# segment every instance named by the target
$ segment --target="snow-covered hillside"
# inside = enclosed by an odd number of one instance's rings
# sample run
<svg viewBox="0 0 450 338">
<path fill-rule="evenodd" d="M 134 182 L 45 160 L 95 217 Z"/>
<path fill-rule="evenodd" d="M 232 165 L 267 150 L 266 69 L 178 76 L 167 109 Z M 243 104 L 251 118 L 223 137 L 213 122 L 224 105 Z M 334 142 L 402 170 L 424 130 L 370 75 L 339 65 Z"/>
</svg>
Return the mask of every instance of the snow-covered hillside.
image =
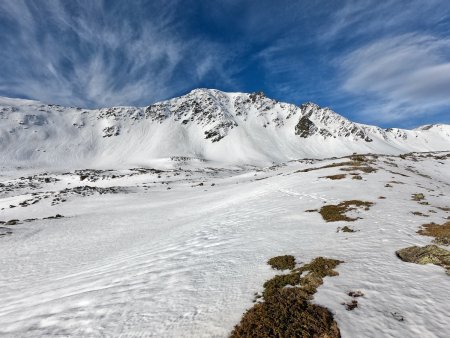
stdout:
<svg viewBox="0 0 450 338">
<path fill-rule="evenodd" d="M 311 301 L 327 308 L 332 313 L 343 338 L 416 337 L 449 337 L 450 283 L 444 268 L 433 264 L 423 265 L 403 262 L 396 256 L 395 251 L 414 245 L 425 246 L 434 239 L 417 233 L 423 223 L 447 223 L 450 213 L 450 152 L 444 153 L 411 154 L 407 156 L 371 156 L 322 160 L 299 160 L 269 167 L 213 168 L 210 163 L 184 158 L 174 158 L 160 164 L 168 169 L 134 168 L 130 169 L 50 171 L 18 169 L 0 173 L 0 337 L 227 337 L 241 318 L 243 312 L 254 305 L 255 293 L 261 293 L 264 282 L 280 273 L 265 263 L 270 257 L 292 254 L 300 267 L 319 255 L 343 261 L 336 269 L 340 275 L 326 278 Z M 346 214 L 354 220 L 326 222 L 318 211 L 321 207 L 356 200 L 370 203 L 370 208 L 353 208 Z M 343 232 L 345 225 L 354 232 Z"/>
<path fill-rule="evenodd" d="M 425 126 L 414 130 L 386 129 L 354 123 L 328 109 L 309 102 L 300 106 L 278 102 L 267 97 L 262 93 L 225 93 L 217 90 L 197 89 L 184 96 L 154 104 L 148 107 L 117 107 L 92 110 L 48 105 L 34 101 L 0 98 L 0 166 L 87 168 L 127 167 L 153 164 L 157 161 L 175 156 L 183 156 L 224 163 L 265 165 L 300 158 L 321 158 L 359 153 L 373 153 L 396 154 L 414 151 L 450 150 L 450 125 Z"/>
</svg>

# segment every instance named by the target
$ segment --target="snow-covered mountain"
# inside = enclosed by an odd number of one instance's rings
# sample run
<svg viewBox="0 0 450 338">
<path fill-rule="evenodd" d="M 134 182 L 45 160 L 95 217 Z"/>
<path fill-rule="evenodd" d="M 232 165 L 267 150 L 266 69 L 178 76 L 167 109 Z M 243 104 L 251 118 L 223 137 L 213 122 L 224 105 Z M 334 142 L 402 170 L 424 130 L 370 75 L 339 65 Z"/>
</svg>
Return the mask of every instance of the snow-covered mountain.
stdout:
<svg viewBox="0 0 450 338">
<path fill-rule="evenodd" d="M 235 164 L 266 164 L 301 158 L 320 158 L 358 153 L 373 153 L 396 154 L 413 151 L 429 151 L 450 150 L 450 125 L 427 125 L 414 130 L 388 129 L 354 123 L 327 108 L 322 108 L 311 102 L 300 106 L 276 101 L 267 97 L 262 93 L 227 93 L 210 89 L 196 89 L 183 96 L 154 104 L 147 107 L 115 107 L 92 110 L 44 104 L 36 101 L 0 98 L 0 166 L 104 167 L 109 166 L 145 165 L 163 158 L 182 156 Z"/>
</svg>

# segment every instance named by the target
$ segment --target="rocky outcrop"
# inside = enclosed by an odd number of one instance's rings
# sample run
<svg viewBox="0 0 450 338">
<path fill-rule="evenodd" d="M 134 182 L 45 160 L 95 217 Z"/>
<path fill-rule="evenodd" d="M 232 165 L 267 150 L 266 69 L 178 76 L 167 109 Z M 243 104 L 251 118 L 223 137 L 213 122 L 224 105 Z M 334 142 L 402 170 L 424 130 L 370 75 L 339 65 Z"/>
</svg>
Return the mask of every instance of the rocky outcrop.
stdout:
<svg viewBox="0 0 450 338">
<path fill-rule="evenodd" d="M 409 247 L 396 251 L 397 256 L 404 261 L 419 264 L 433 264 L 444 267 L 447 272 L 450 276 L 450 252 L 447 250 L 439 247 L 435 245 L 426 245 L 428 246 L 421 247 L 415 246 Z"/>
</svg>

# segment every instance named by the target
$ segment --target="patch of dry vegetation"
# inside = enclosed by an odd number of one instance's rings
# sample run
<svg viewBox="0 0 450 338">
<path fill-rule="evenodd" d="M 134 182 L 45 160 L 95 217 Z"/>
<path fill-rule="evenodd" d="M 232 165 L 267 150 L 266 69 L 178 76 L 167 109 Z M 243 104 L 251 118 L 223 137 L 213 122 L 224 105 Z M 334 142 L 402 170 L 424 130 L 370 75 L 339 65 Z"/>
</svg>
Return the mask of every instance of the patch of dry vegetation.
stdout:
<svg viewBox="0 0 450 338">
<path fill-rule="evenodd" d="M 337 232 L 352 233 L 357 231 L 347 226 L 345 226 L 341 228 L 342 227 L 339 227 L 337 228 Z"/>
<path fill-rule="evenodd" d="M 332 175 L 320 177 L 321 178 L 325 178 L 333 180 L 337 180 L 344 179 L 346 176 L 346 174 L 335 174 L 337 175 Z"/>
<path fill-rule="evenodd" d="M 363 297 L 364 295 L 365 294 L 361 291 L 357 290 L 358 291 L 351 291 L 347 293 L 348 295 L 349 296 L 355 298 Z"/>
<path fill-rule="evenodd" d="M 312 212 L 316 212 L 319 210 L 315 209 L 309 209 L 307 210 L 304 211 L 310 213 Z"/>
<path fill-rule="evenodd" d="M 434 159 L 439 160 L 444 160 L 450 158 L 450 153 L 440 156 L 434 156 Z M 433 155 L 432 156 L 433 158 Z"/>
<path fill-rule="evenodd" d="M 365 173 L 370 173 L 378 171 L 375 167 L 369 166 L 375 162 L 375 159 L 370 159 L 363 155 L 357 155 L 355 154 L 349 157 L 350 161 L 341 162 L 337 163 L 333 163 L 326 165 L 318 167 L 314 167 L 295 171 L 295 173 L 306 172 L 324 169 L 337 167 L 341 167 L 340 170 L 345 171 L 359 171 Z M 338 175 L 331 175 L 334 176 L 340 176 Z"/>
<path fill-rule="evenodd" d="M 281 256 L 277 256 L 270 259 L 269 259 L 267 263 L 272 266 L 272 268 L 279 270 L 290 270 L 294 269 L 295 265 L 295 260 L 294 256 L 290 255 L 285 255 Z"/>
<path fill-rule="evenodd" d="M 333 163 L 326 165 L 318 167 L 315 167 L 299 170 L 295 172 L 307 172 L 317 170 L 330 168 L 337 167 L 348 167 L 355 168 L 355 170 L 360 170 L 360 167 L 368 167 L 370 163 L 371 164 L 372 164 L 376 161 L 374 159 L 370 159 L 367 157 L 363 155 L 353 155 L 349 157 L 348 157 L 350 161 L 348 161 Z M 376 171 L 375 167 L 373 170 Z M 371 170 L 368 171 L 372 172 Z"/>
<path fill-rule="evenodd" d="M 351 297 L 353 298 L 348 302 L 346 302 L 340 303 L 345 306 L 347 311 L 351 311 L 358 307 L 358 302 L 356 298 L 363 297 L 364 295 L 364 293 L 358 290 L 359 291 L 351 291 L 346 294 Z"/>
<path fill-rule="evenodd" d="M 411 212 L 412 214 L 418 216 L 428 217 L 430 216 L 422 213 L 422 212 L 414 211 L 416 212 Z"/>
<path fill-rule="evenodd" d="M 359 164 L 352 166 L 348 167 L 340 168 L 341 171 L 360 171 L 366 173 L 372 173 L 377 171 L 377 169 L 373 167 L 366 165 L 361 165 L 358 161 L 357 163 Z"/>
<path fill-rule="evenodd" d="M 353 154 L 351 157 L 350 155 L 350 159 L 355 162 L 366 162 L 368 159 L 363 155 Z"/>
<path fill-rule="evenodd" d="M 354 299 L 349 302 L 345 303 L 342 304 L 345 305 L 347 311 L 351 311 L 358 307 L 358 301 L 355 299 Z"/>
<path fill-rule="evenodd" d="M 406 183 L 399 181 L 391 181 L 387 183 L 396 184 L 402 184 L 402 185 Z"/>
<path fill-rule="evenodd" d="M 405 174 L 389 170 L 386 170 L 386 171 L 396 175 L 399 175 L 405 177 L 410 177 L 410 176 Z"/>
<path fill-rule="evenodd" d="M 319 167 L 315 167 L 303 169 L 295 171 L 295 173 L 306 172 L 330 168 L 337 167 L 352 165 L 354 164 L 354 162 L 348 161 L 344 162 L 334 163 L 331 164 Z"/>
<path fill-rule="evenodd" d="M 432 179 L 430 176 L 419 172 L 419 171 L 410 166 L 408 166 L 408 167 L 404 169 L 406 170 L 413 173 L 417 175 L 425 178 Z"/>
<path fill-rule="evenodd" d="M 334 269 L 342 261 L 319 257 L 308 264 L 296 269 L 285 275 L 278 275 L 268 281 L 264 284 L 263 301 L 256 304 L 244 314 L 239 324 L 235 326 L 231 334 L 232 338 L 243 337 L 319 337 L 336 338 L 340 337 L 340 331 L 330 311 L 323 307 L 310 303 L 312 296 L 323 282 L 323 277 L 339 275 Z M 307 274 L 301 277 L 303 273 Z"/>
<path fill-rule="evenodd" d="M 422 229 L 418 230 L 417 233 L 421 235 L 434 237 L 434 238 L 433 242 L 437 244 L 446 245 L 450 245 L 450 221 L 443 224 L 437 224 L 432 222 L 432 223 L 422 225 Z"/>
<path fill-rule="evenodd" d="M 421 201 L 425 199 L 425 197 L 423 193 L 416 193 L 411 195 L 411 199 L 414 201 Z"/>
<path fill-rule="evenodd" d="M 346 212 L 352 211 L 358 208 L 364 208 L 364 210 L 368 210 L 374 203 L 365 201 L 358 200 L 351 200 L 345 201 L 340 203 L 336 205 L 326 205 L 322 207 L 319 211 L 323 218 L 326 222 L 347 221 L 354 221 L 359 218 L 353 218 L 346 215 Z"/>
</svg>

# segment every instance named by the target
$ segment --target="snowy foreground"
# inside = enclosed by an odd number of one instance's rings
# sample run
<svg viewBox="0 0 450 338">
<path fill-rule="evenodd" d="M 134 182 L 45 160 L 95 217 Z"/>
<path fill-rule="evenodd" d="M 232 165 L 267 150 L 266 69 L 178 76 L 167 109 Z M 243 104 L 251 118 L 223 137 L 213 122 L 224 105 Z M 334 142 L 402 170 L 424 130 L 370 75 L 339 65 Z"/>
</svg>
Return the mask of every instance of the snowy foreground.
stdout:
<svg viewBox="0 0 450 338">
<path fill-rule="evenodd" d="M 79 337 L 226 337 L 252 303 L 255 292 L 260 292 L 264 282 L 276 274 L 265 262 L 274 255 L 291 254 L 301 263 L 322 256 L 345 261 L 336 268 L 340 276 L 327 278 L 314 297 L 314 302 L 328 308 L 334 315 L 343 337 L 448 337 L 450 333 L 450 278 L 440 266 L 405 263 L 396 257 L 395 251 L 408 246 L 429 244 L 432 238 L 416 234 L 421 224 L 432 222 L 443 223 L 450 213 L 440 208 L 450 207 L 450 158 L 443 152 L 434 155 L 418 154 L 414 157 L 379 156 L 372 165 L 378 170 L 372 173 L 360 173 L 362 180 L 355 180 L 338 166 L 301 173 L 296 171 L 349 160 L 345 158 L 338 159 L 293 161 L 264 169 L 248 166 L 223 168 L 212 163 L 180 158 L 159 161 L 150 169 L 54 172 L 39 170 L 0 170 L 0 221 L 19 220 L 16 224 L 1 224 L 0 249 L 0 335 L 8 337 L 74 336 Z M 360 217 L 357 221 L 326 223 L 319 213 L 304 211 L 353 199 L 374 202 L 370 210 L 351 211 L 348 215 Z M 358 298 L 358 307 L 350 312 L 341 304 L 350 301 L 348 291 L 361 291 L 365 296 Z M 412 200 L 411 194 L 424 193 L 428 206 Z M 336 232 L 345 224 L 359 231 L 352 233 Z M 345 179 L 331 180 L 322 176 L 344 174 Z M 411 214 L 419 211 L 429 217 Z"/>
</svg>

